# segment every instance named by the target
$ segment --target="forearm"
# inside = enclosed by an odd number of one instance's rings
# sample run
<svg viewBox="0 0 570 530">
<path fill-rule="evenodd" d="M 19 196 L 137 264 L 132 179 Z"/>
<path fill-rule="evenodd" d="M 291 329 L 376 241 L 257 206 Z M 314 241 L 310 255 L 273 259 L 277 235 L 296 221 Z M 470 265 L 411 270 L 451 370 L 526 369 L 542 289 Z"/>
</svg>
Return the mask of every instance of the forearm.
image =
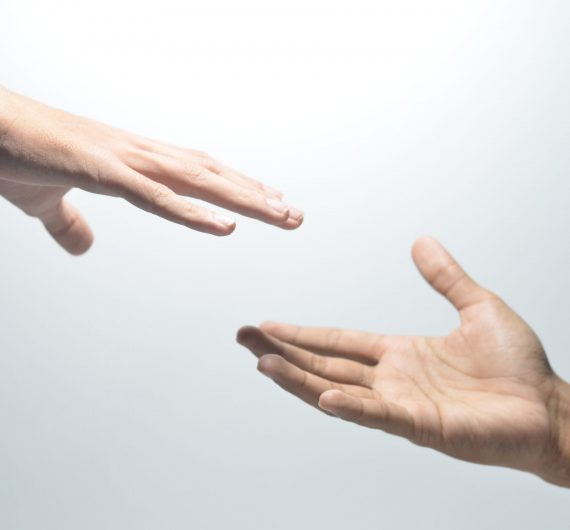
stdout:
<svg viewBox="0 0 570 530">
<path fill-rule="evenodd" d="M 26 157 L 35 151 L 40 152 L 48 147 L 47 143 L 50 138 L 57 137 L 57 111 L 30 98 L 11 91 L 0 85 L 0 149 L 5 153 L 17 158 Z M 49 128 L 54 128 L 56 132 L 51 132 Z"/>
<path fill-rule="evenodd" d="M 43 139 L 50 137 L 42 132 L 40 113 L 41 104 L 24 96 L 20 95 L 0 86 L 0 177 L 8 172 L 14 180 L 19 180 L 21 164 L 27 162 L 32 162 L 37 158 L 42 159 L 45 154 L 41 152 Z"/>
<path fill-rule="evenodd" d="M 80 173 L 83 158 L 74 149 L 74 135 L 77 130 L 66 126 L 66 116 L 61 112 L 0 86 L 0 180 L 7 180 L 20 184 L 49 185 L 74 187 L 74 176 Z"/>
<path fill-rule="evenodd" d="M 11 131 L 19 113 L 17 101 L 18 96 L 0 85 L 0 148 L 5 147 L 8 141 L 10 131 Z"/>
<path fill-rule="evenodd" d="M 540 476 L 547 481 L 563 487 L 570 487 L 570 384 L 556 376 L 556 379 L 553 392 L 549 401 L 550 415 L 552 419 L 552 442 L 554 449 L 554 456 L 551 461 L 546 465 L 544 473 L 540 473 Z"/>
</svg>

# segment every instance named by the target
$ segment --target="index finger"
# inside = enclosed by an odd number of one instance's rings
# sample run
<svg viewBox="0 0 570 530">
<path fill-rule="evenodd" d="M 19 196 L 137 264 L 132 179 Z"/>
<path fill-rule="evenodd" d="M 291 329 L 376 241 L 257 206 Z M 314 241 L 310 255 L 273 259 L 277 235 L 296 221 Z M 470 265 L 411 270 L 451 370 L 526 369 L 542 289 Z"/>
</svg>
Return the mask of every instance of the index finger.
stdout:
<svg viewBox="0 0 570 530">
<path fill-rule="evenodd" d="M 133 170 L 123 172 L 121 179 L 116 185 L 118 195 L 139 208 L 175 223 L 180 224 L 195 230 L 220 236 L 229 235 L 235 228 L 235 222 L 231 219 L 190 202 L 176 194 L 167 186 L 157 183 Z"/>
<path fill-rule="evenodd" d="M 287 343 L 324 355 L 343 357 L 370 365 L 377 364 L 383 352 L 384 336 L 372 333 L 334 328 L 310 327 L 304 327 L 288 324 L 273 322 L 265 322 L 259 327 L 265 332 Z"/>
</svg>

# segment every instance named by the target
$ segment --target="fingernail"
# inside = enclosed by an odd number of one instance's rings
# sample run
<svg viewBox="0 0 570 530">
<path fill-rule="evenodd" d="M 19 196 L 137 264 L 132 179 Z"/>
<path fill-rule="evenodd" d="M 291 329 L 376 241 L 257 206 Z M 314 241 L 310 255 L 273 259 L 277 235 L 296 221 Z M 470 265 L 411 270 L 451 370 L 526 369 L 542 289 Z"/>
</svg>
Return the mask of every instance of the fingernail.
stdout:
<svg viewBox="0 0 570 530">
<path fill-rule="evenodd" d="M 289 217 L 294 220 L 299 220 L 304 217 L 304 213 L 300 210 L 294 207 L 290 207 L 289 210 Z"/>
<path fill-rule="evenodd" d="M 214 217 L 217 222 L 225 226 L 231 226 L 235 224 L 234 220 L 228 217 L 218 214 L 214 214 Z"/>
<path fill-rule="evenodd" d="M 268 205 L 276 211 L 280 213 L 287 211 L 289 207 L 286 204 L 279 200 L 270 198 L 267 198 L 266 201 Z"/>
</svg>

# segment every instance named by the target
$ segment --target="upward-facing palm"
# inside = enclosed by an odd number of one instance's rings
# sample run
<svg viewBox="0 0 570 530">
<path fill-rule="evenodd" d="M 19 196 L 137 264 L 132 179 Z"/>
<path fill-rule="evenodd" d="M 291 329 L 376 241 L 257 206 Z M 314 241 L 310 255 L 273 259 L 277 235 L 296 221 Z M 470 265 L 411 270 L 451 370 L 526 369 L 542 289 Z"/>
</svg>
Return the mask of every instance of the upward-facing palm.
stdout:
<svg viewBox="0 0 570 530">
<path fill-rule="evenodd" d="M 341 418 L 403 436 L 416 443 L 432 447 L 455 457 L 482 463 L 519 467 L 537 472 L 547 467 L 555 452 L 557 432 L 551 418 L 550 399 L 557 383 L 538 338 L 526 323 L 500 299 L 471 280 L 445 250 L 433 239 L 423 238 L 414 245 L 413 257 L 420 271 L 431 285 L 453 303 L 460 313 L 461 325 L 446 337 L 404 337 L 320 328 L 306 328 L 269 322 L 259 328 L 247 327 L 240 330 L 238 340 L 260 357 L 259 369 L 285 389 L 307 402 Z"/>
</svg>

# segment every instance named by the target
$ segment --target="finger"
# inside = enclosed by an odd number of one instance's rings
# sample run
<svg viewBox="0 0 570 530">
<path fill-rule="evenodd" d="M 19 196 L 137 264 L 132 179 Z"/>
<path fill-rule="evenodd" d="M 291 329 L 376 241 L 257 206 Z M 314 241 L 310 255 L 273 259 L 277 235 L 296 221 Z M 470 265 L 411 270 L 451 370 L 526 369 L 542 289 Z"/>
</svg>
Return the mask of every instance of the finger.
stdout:
<svg viewBox="0 0 570 530">
<path fill-rule="evenodd" d="M 371 365 L 376 365 L 384 350 L 384 337 L 378 334 L 333 328 L 306 327 L 274 322 L 265 322 L 259 327 L 265 332 L 287 343 L 324 355 L 343 357 Z"/>
<path fill-rule="evenodd" d="M 280 225 L 279 224 L 280 228 L 287 230 L 292 230 L 296 229 L 300 227 L 304 220 L 304 214 L 301 213 L 301 215 L 298 219 L 294 219 L 290 217 L 289 219 Z"/>
<path fill-rule="evenodd" d="M 155 182 L 149 179 L 133 170 L 125 170 L 119 183 L 118 195 L 140 208 L 168 220 L 188 227 L 195 230 L 220 236 L 229 235 L 235 228 L 235 221 L 224 216 L 210 211 L 200 206 L 191 203 L 179 196 L 166 186 Z"/>
<path fill-rule="evenodd" d="M 91 247 L 94 237 L 92 232 L 82 215 L 63 198 L 54 208 L 42 214 L 40 219 L 51 236 L 67 251 L 73 255 L 79 255 L 84 253 Z"/>
<path fill-rule="evenodd" d="M 158 154 L 140 153 L 136 160 L 132 161 L 131 166 L 137 171 L 157 182 L 167 186 L 177 193 L 200 199 L 244 215 L 275 225 L 281 225 L 291 218 L 298 226 L 303 215 L 301 211 L 294 208 L 273 197 L 269 197 L 256 190 L 245 187 L 214 173 L 196 161 L 180 160 Z"/>
<path fill-rule="evenodd" d="M 269 335 L 258 328 L 250 326 L 245 326 L 238 331 L 237 340 L 240 344 L 246 347 L 258 357 L 268 354 L 277 354 L 301 369 L 328 380 L 339 383 L 358 385 L 370 388 L 373 376 L 369 366 L 349 360 L 322 356 L 283 342 Z"/>
<path fill-rule="evenodd" d="M 153 140 L 149 140 L 142 143 L 138 142 L 141 148 L 159 154 L 170 156 L 176 159 L 186 159 L 188 155 L 198 159 L 202 165 L 211 171 L 242 185 L 258 191 L 266 195 L 281 199 L 283 194 L 279 191 L 239 172 L 220 163 L 204 152 L 187 148 L 178 147 Z"/>
<path fill-rule="evenodd" d="M 235 181 L 235 182 L 258 190 L 266 195 L 274 197 L 281 200 L 284 194 L 280 191 L 249 177 L 226 166 L 221 165 L 220 175 Z"/>
<path fill-rule="evenodd" d="M 198 177 L 190 177 L 188 192 L 193 196 L 235 212 L 270 224 L 292 228 L 297 228 L 302 222 L 304 215 L 302 211 L 273 197 L 269 197 L 257 191 L 231 181 L 207 170 L 198 171 Z"/>
<path fill-rule="evenodd" d="M 282 199 L 283 193 L 248 176 L 218 162 L 207 155 L 206 154 L 203 164 L 206 168 L 215 173 L 234 182 L 239 185 L 246 187 L 259 192 L 265 195 L 279 199 Z"/>
<path fill-rule="evenodd" d="M 363 387 L 348 385 L 342 385 L 320 377 L 303 370 L 289 362 L 279 355 L 271 354 L 266 354 L 261 357 L 258 362 L 258 370 L 271 379 L 288 392 L 295 395 L 310 405 L 317 407 L 318 405 L 319 396 L 325 391 L 333 389 L 340 389 L 349 391 L 355 395 L 366 397 L 373 397 L 372 391 Z"/>
<path fill-rule="evenodd" d="M 480 286 L 469 277 L 462 268 L 440 243 L 430 237 L 421 237 L 414 245 L 412 251 L 412 257 L 421 274 L 432 287 L 450 301 L 458 311 L 462 310 L 495 296 Z"/>
<path fill-rule="evenodd" d="M 219 162 L 213 160 L 210 162 L 205 161 L 205 167 L 211 171 L 233 182 L 238 185 L 248 188 L 261 193 L 268 197 L 281 200 L 283 197 L 283 193 L 270 187 L 228 167 L 218 163 Z M 282 228 L 289 230 L 297 228 L 301 225 L 304 219 L 304 213 L 294 206 L 288 205 L 289 209 L 289 217 L 285 222 L 279 225 Z"/>
<path fill-rule="evenodd" d="M 406 409 L 401 406 L 391 402 L 385 401 L 378 397 L 372 398 L 363 398 L 338 390 L 330 390 L 321 395 L 318 404 L 320 408 L 342 419 L 364 426 L 377 429 L 410 439 L 414 438 L 414 424 L 412 418 Z"/>
</svg>

